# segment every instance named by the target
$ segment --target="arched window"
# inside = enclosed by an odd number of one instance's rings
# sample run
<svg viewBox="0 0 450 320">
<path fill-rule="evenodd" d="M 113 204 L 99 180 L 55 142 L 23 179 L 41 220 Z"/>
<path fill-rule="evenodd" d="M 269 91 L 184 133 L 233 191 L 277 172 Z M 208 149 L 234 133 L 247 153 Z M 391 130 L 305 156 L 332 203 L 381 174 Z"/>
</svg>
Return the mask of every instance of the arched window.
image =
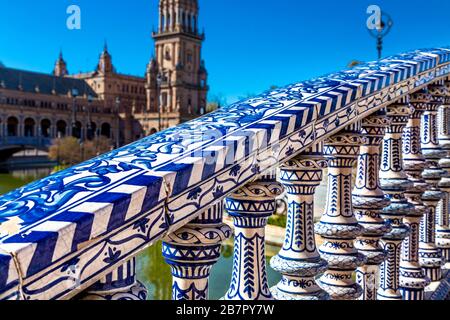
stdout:
<svg viewBox="0 0 450 320">
<path fill-rule="evenodd" d="M 161 104 L 164 108 L 168 103 L 168 96 L 167 92 L 163 92 L 161 96 Z"/>
<path fill-rule="evenodd" d="M 111 125 L 108 123 L 103 123 L 101 127 L 101 135 L 105 137 L 110 138 L 111 136 Z"/>
<path fill-rule="evenodd" d="M 11 137 L 19 135 L 18 134 L 18 126 L 19 122 L 17 118 L 15 117 L 9 117 L 7 121 L 7 135 Z"/>
<path fill-rule="evenodd" d="M 47 138 L 49 138 L 51 133 L 50 134 L 51 121 L 47 119 L 43 119 L 41 122 L 41 136 Z"/>
<path fill-rule="evenodd" d="M 92 140 L 96 135 L 97 128 L 97 124 L 95 122 L 91 122 L 90 127 L 88 129 L 87 134 L 87 138 L 88 140 Z"/>
<path fill-rule="evenodd" d="M 72 136 L 78 139 L 80 139 L 81 138 L 82 126 L 81 122 L 79 121 L 77 121 L 72 129 Z"/>
<path fill-rule="evenodd" d="M 34 119 L 30 118 L 26 118 L 24 122 L 24 136 L 27 137 L 31 137 L 35 136 L 35 123 Z"/>
<path fill-rule="evenodd" d="M 193 114 L 192 109 L 192 101 L 190 97 L 188 99 L 188 113 L 189 115 Z"/>
<path fill-rule="evenodd" d="M 59 120 L 56 125 L 57 127 L 57 137 L 60 138 L 66 136 L 66 132 L 67 126 L 66 122 L 62 120 Z"/>
<path fill-rule="evenodd" d="M 165 48 L 165 53 L 164 58 L 167 60 L 171 60 L 170 49 L 170 48 L 171 47 L 167 46 Z"/>
</svg>

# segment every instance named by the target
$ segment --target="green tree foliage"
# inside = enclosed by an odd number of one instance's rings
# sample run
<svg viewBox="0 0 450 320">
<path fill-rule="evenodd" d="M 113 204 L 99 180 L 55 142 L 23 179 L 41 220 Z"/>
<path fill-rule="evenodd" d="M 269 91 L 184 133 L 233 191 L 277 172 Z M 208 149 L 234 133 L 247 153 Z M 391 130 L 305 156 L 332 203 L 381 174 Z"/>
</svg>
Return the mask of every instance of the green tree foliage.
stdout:
<svg viewBox="0 0 450 320">
<path fill-rule="evenodd" d="M 51 147 L 49 149 L 49 159 L 57 161 L 64 166 L 71 166 L 93 158 L 111 150 L 112 146 L 111 140 L 105 137 L 98 137 L 92 140 L 85 141 L 82 144 L 77 138 L 71 137 L 65 137 L 63 138 L 53 140 Z"/>
<path fill-rule="evenodd" d="M 362 64 L 363 62 L 356 60 L 352 60 L 354 61 L 351 61 L 348 65 L 349 68 L 353 68 L 354 67 Z"/>
<path fill-rule="evenodd" d="M 221 93 L 217 93 L 217 94 L 212 95 L 209 97 L 206 109 L 207 113 L 214 111 L 228 104 L 226 97 Z"/>
</svg>

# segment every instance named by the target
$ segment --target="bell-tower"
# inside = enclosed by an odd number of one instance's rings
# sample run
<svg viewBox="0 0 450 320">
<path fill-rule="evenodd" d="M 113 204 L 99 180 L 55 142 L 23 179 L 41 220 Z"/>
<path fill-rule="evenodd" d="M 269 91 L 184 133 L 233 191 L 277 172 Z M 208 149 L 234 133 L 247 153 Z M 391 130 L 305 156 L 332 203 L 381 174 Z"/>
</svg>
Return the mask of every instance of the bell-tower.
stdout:
<svg viewBox="0 0 450 320">
<path fill-rule="evenodd" d="M 155 41 L 155 56 L 149 64 L 147 71 L 147 107 L 150 112 L 158 112 L 160 107 L 162 113 L 180 112 L 180 123 L 192 119 L 204 114 L 206 107 L 206 98 L 208 89 L 207 80 L 207 73 L 205 64 L 201 57 L 202 42 L 204 41 L 204 34 L 199 32 L 198 23 L 198 15 L 199 9 L 197 0 L 160 0 L 159 7 L 159 24 L 158 31 L 152 33 Z"/>
<path fill-rule="evenodd" d="M 104 48 L 102 53 L 100 57 L 97 69 L 100 73 L 105 74 L 113 73 L 114 72 L 114 68 L 112 62 L 112 57 L 108 51 L 108 48 L 106 42 L 105 43 Z"/>
<path fill-rule="evenodd" d="M 63 57 L 62 51 L 60 51 L 60 53 L 57 61 L 56 61 L 53 73 L 54 75 L 59 77 L 63 77 L 68 75 L 67 65 Z"/>
</svg>

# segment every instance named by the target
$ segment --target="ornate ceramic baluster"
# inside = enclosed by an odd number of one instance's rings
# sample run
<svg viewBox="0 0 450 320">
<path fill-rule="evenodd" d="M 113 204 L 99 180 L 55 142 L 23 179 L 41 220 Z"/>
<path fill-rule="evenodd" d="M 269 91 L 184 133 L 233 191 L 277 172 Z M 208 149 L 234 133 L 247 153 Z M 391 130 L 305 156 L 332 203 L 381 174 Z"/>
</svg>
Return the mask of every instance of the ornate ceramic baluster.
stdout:
<svg viewBox="0 0 450 320">
<path fill-rule="evenodd" d="M 444 264 L 450 262 L 450 235 L 449 220 L 450 182 L 450 178 L 446 177 L 441 180 L 439 184 L 439 188 L 444 192 L 443 199 L 439 203 L 436 212 L 437 217 L 436 224 L 436 243 L 437 247 L 441 250 L 441 254 L 444 260 Z M 448 156 L 439 162 L 440 166 L 450 174 L 450 156 Z M 445 150 L 450 152 L 450 145 L 446 145 L 448 146 L 444 146 Z"/>
<path fill-rule="evenodd" d="M 132 258 L 116 269 L 112 272 L 108 274 L 88 289 L 80 297 L 81 300 L 147 300 L 147 289 L 140 282 L 136 280 L 136 259 Z"/>
<path fill-rule="evenodd" d="M 383 110 L 363 120 L 362 133 L 365 138 L 364 142 L 360 149 L 355 187 L 353 193 L 353 201 L 355 214 L 359 222 L 364 228 L 363 234 L 357 238 L 355 245 L 358 250 L 367 257 L 367 261 L 365 265 L 358 267 L 357 272 L 357 283 L 362 286 L 363 291 L 362 300 L 376 300 L 377 296 L 379 265 L 383 262 L 386 257 L 386 252 L 380 247 L 380 240 L 383 235 L 391 230 L 390 223 L 382 218 L 380 214 L 381 210 L 390 204 L 380 187 L 379 178 L 379 170 L 380 146 L 385 133 L 388 123 L 385 110 Z"/>
<path fill-rule="evenodd" d="M 391 204 L 383 209 L 382 214 L 383 218 L 391 222 L 392 228 L 390 232 L 385 234 L 382 238 L 382 246 L 388 254 L 386 260 L 382 263 L 380 273 L 380 286 L 378 290 L 378 300 L 401 300 L 402 296 L 399 289 L 399 278 L 400 256 L 402 244 L 403 240 L 408 236 L 409 229 L 402 221 L 405 216 L 414 210 L 414 206 L 408 202 L 405 196 L 405 191 L 411 188 L 413 185 L 408 179 L 406 174 L 403 169 L 402 146 L 402 131 L 408 121 L 411 111 L 410 102 L 405 99 L 397 103 L 387 107 L 387 113 L 390 123 L 383 141 L 383 148 L 380 175 L 380 180 L 382 189 L 391 201 Z"/>
<path fill-rule="evenodd" d="M 438 185 L 440 181 L 447 173 L 439 165 L 439 160 L 446 156 L 446 152 L 438 145 L 437 138 L 437 111 L 439 106 L 442 105 L 441 90 L 441 86 L 431 85 L 428 87 L 430 95 L 428 97 L 429 101 L 425 106 L 425 111 L 422 117 L 421 133 L 422 141 L 422 151 L 428 163 L 428 168 L 424 171 L 423 176 L 429 187 L 423 196 L 423 200 L 429 209 L 427 215 L 422 219 L 421 226 L 421 232 L 419 248 L 419 259 L 426 274 L 432 281 L 437 281 L 441 279 L 443 261 L 441 252 L 436 245 L 435 223 L 436 209 L 439 202 L 443 197 L 444 193 L 439 190 Z"/>
<path fill-rule="evenodd" d="M 265 248 L 265 228 L 268 218 L 276 211 L 276 203 L 275 198 L 282 193 L 282 186 L 271 178 L 262 178 L 259 180 L 249 184 L 227 197 L 225 201 L 225 206 L 229 215 L 233 217 L 235 229 L 233 265 L 232 276 L 230 287 L 224 298 L 226 300 L 268 300 L 273 299 L 267 282 Z"/>
<path fill-rule="evenodd" d="M 424 289 L 430 282 L 423 271 L 419 263 L 419 229 L 421 220 L 428 210 L 422 201 L 422 197 L 428 186 L 422 177 L 422 173 L 426 166 L 425 158 L 422 154 L 420 135 L 421 115 L 424 109 L 426 95 L 420 91 L 411 96 L 411 104 L 414 109 L 403 132 L 403 149 L 404 167 L 409 180 L 413 183 L 413 187 L 407 190 L 405 195 L 409 202 L 414 205 L 415 210 L 409 212 L 404 218 L 404 222 L 410 229 L 410 235 L 404 240 L 400 265 L 400 290 L 404 300 L 424 300 Z"/>
<path fill-rule="evenodd" d="M 440 189 L 445 192 L 444 197 L 439 204 L 437 211 L 436 242 L 439 249 L 440 247 L 445 263 L 450 262 L 450 234 L 449 219 L 450 207 L 449 203 L 450 199 L 449 195 L 450 193 L 450 177 L 449 176 L 442 178 L 439 184 Z M 446 171 L 450 175 L 450 81 L 445 81 L 445 86 L 447 91 L 443 105 L 439 108 L 438 115 L 439 136 L 438 138 L 440 146 L 447 152 L 447 156 L 439 161 L 440 167 Z"/>
<path fill-rule="evenodd" d="M 364 264 L 366 260 L 365 256 L 358 252 L 354 245 L 355 238 L 362 233 L 362 228 L 358 223 L 353 211 L 352 200 L 352 171 L 358 155 L 361 142 L 360 123 L 349 127 L 325 141 L 324 154 L 328 161 L 328 191 L 325 211 L 320 222 L 316 224 L 316 233 L 322 237 L 324 242 L 319 249 L 320 255 L 329 263 L 329 268 L 319 280 L 319 285 L 328 292 L 333 300 L 347 300 L 360 298 L 362 291 L 361 287 L 354 282 L 353 275 L 356 268 Z"/>
<path fill-rule="evenodd" d="M 328 294 L 316 284 L 315 277 L 325 271 L 327 267 L 327 262 L 321 259 L 316 247 L 314 229 L 314 196 L 316 188 L 322 180 L 322 170 L 326 166 L 326 162 L 322 155 L 322 144 L 283 164 L 280 168 L 280 181 L 287 191 L 288 213 L 286 231 L 284 244 L 278 255 L 274 256 L 271 260 L 271 267 L 283 275 L 282 279 L 276 287 L 272 288 L 272 293 L 275 299 L 280 300 L 325 300 L 329 298 Z"/>
<path fill-rule="evenodd" d="M 231 229 L 226 224 L 222 223 L 223 211 L 223 203 L 219 202 L 197 218 L 185 226 L 166 237 L 163 243 L 163 255 L 166 261 L 171 267 L 173 280 L 172 291 L 172 300 L 204 300 L 208 299 L 208 282 L 211 268 L 217 262 L 220 257 L 221 243 L 232 235 Z"/>
</svg>

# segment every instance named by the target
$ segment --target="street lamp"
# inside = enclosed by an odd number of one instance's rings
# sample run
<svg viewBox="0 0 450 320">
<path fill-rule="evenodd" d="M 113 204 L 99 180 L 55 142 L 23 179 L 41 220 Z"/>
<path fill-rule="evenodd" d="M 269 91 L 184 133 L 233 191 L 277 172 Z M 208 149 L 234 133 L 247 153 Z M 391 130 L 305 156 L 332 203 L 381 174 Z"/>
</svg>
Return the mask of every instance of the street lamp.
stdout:
<svg viewBox="0 0 450 320">
<path fill-rule="evenodd" d="M 382 12 L 379 25 L 375 28 L 368 28 L 368 30 L 371 36 L 377 39 L 377 43 L 378 59 L 380 60 L 382 56 L 383 42 L 383 38 L 387 36 L 387 35 L 391 30 L 393 25 L 393 21 L 390 16 L 386 13 Z"/>
<path fill-rule="evenodd" d="M 143 125 L 142 129 L 141 138 L 147 136 L 148 130 L 148 109 L 146 104 L 142 104 L 143 116 L 143 123 L 146 125 Z"/>
<path fill-rule="evenodd" d="M 81 158 L 81 162 L 83 162 L 85 157 L 85 147 L 84 149 L 85 136 L 82 131 L 83 131 L 80 127 L 79 138 L 80 152 Z M 83 107 L 83 111 L 86 111 L 86 107 Z M 88 101 L 89 103 L 89 99 L 88 97 Z M 89 106 L 88 109 L 89 111 Z M 78 128 L 77 129 L 78 131 Z"/>
<path fill-rule="evenodd" d="M 120 97 L 116 97 L 115 104 L 116 123 L 116 133 L 115 142 L 116 148 L 119 148 L 119 143 L 120 143 L 119 139 L 120 127 L 120 118 L 119 114 L 120 110 L 120 105 L 121 101 Z"/>
<path fill-rule="evenodd" d="M 0 134 L 3 142 L 6 140 L 7 128 L 7 123 L 5 123 L 5 120 L 7 119 L 2 119 L 1 125 L 0 126 L 1 130 Z M 3 94 L 4 93 L 0 92 L 0 104 L 2 104 L 4 103 L 4 99 Z M 0 87 L 1 89 L 1 85 Z"/>
<path fill-rule="evenodd" d="M 157 99 L 158 117 L 158 131 L 160 132 L 162 129 L 161 117 L 162 115 L 162 109 L 161 111 L 162 103 L 161 90 L 160 88 L 162 84 L 163 78 L 161 74 L 162 73 L 158 73 L 157 78 Z"/>
<path fill-rule="evenodd" d="M 83 139 L 80 139 L 79 142 L 80 148 L 81 158 L 81 162 L 85 161 L 84 160 L 84 143 Z"/>
<path fill-rule="evenodd" d="M 77 98 L 79 94 L 78 89 L 74 88 L 73 88 L 71 92 L 73 100 L 72 107 L 72 136 L 74 136 L 74 130 L 76 130 L 76 98 Z"/>
<path fill-rule="evenodd" d="M 42 137 L 42 126 L 41 128 L 42 123 L 38 123 L 37 128 L 38 134 L 37 138 L 38 140 L 38 144 L 41 148 L 43 144 Z M 37 153 L 37 148 L 36 151 Z"/>
<path fill-rule="evenodd" d="M 88 135 L 88 139 L 90 139 L 93 137 L 92 128 L 91 110 L 91 105 L 93 101 L 93 97 L 90 93 L 88 96 L 88 108 L 87 106 L 88 120 L 87 129 Z"/>
<path fill-rule="evenodd" d="M 57 144 L 57 162 L 59 166 L 60 164 L 60 154 L 61 142 L 61 138 L 62 136 L 60 131 L 59 130 L 57 137 L 58 137 Z"/>
</svg>

